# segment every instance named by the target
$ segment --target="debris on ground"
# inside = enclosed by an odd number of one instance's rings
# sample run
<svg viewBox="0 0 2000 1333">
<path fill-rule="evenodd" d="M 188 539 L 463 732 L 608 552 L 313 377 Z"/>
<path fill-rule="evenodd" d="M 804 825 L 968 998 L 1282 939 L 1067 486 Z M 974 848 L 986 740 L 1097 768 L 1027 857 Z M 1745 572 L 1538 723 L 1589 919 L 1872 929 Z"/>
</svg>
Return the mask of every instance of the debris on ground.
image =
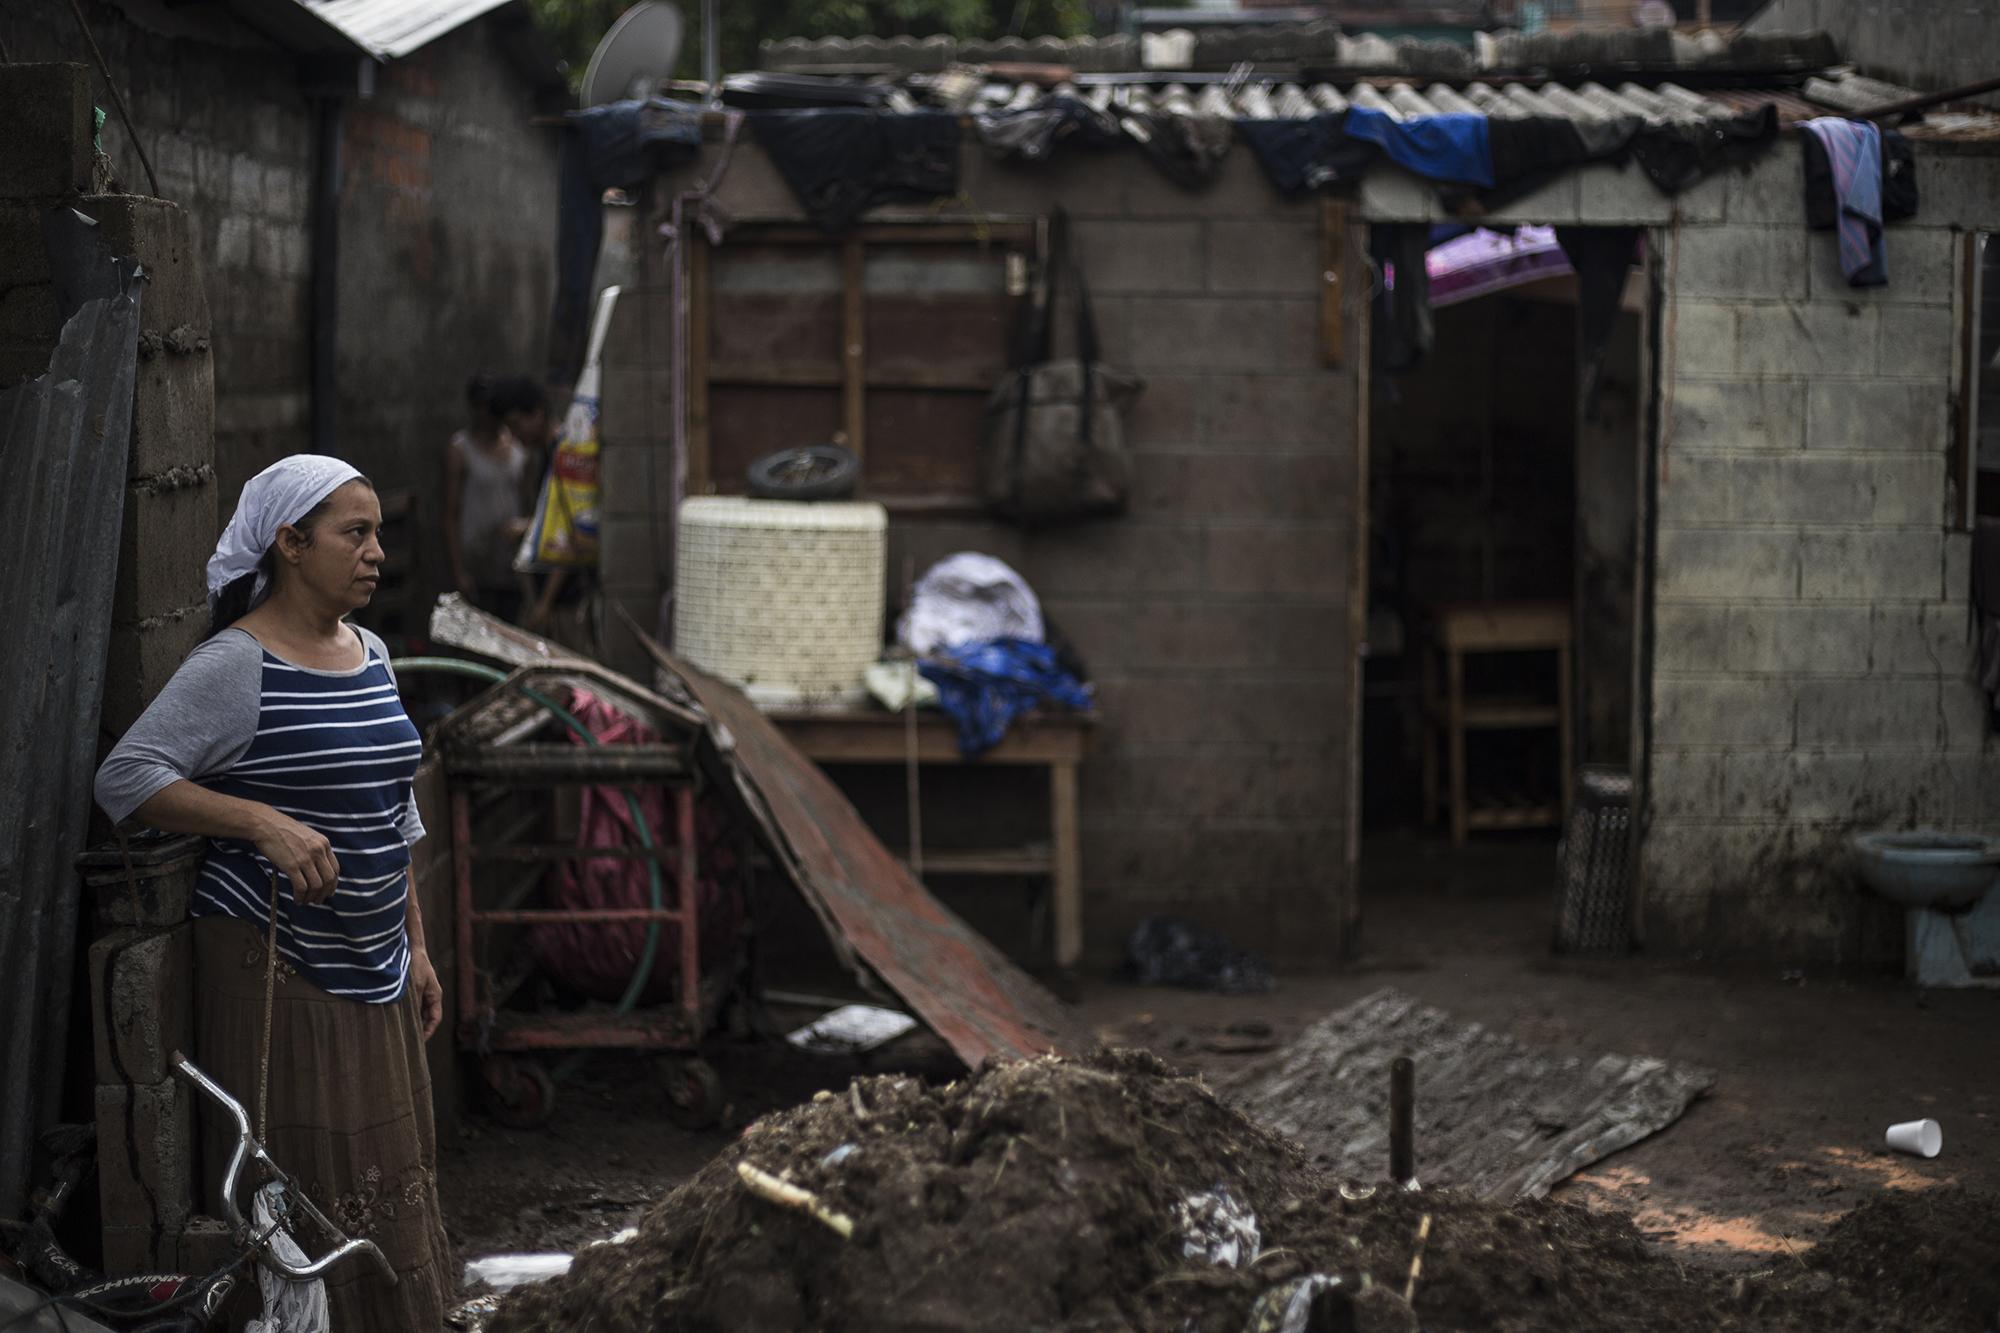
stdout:
<svg viewBox="0 0 2000 1333">
<path fill-rule="evenodd" d="M 1128 937 L 1124 973 L 1128 980 L 1141 985 L 1172 986 L 1234 994 L 1269 992 L 1276 984 L 1268 961 L 1236 947 L 1224 936 L 1174 916 L 1156 915 L 1143 919 Z"/>
<path fill-rule="evenodd" d="M 511 1294 L 488 1325 L 490 1333 L 559 1328 L 595 1333 L 817 1327 L 998 1333 L 1029 1328 L 1138 1333 L 1276 1333 L 1302 1326 L 1392 1330 L 1702 1329 L 1825 1330 L 1966 1328 L 1964 1306 L 1923 1284 L 2000 1267 L 2000 1238 L 1970 1220 L 1993 1202 L 1969 1197 L 1882 1227 L 1861 1217 L 1848 1244 L 1750 1276 L 1707 1272 L 1652 1252 L 1629 1220 L 1539 1199 L 1498 1203 L 1451 1192 L 1355 1185 L 1322 1171 L 1299 1148 L 1226 1107 L 1205 1085 L 1138 1051 L 1100 1051 L 1088 1057 L 993 1064 L 944 1087 L 899 1075 L 869 1077 L 762 1120 L 647 1214 L 630 1244 L 585 1250 L 566 1276 Z M 1967 1242 L 1963 1253 L 1898 1227 L 1946 1227 Z M 1890 1270 L 1906 1252 L 1938 1256 L 1918 1271 Z M 1902 1249 L 1873 1244 L 1898 1233 Z"/>
<path fill-rule="evenodd" d="M 1251 1118 L 1297 1141 L 1323 1165 L 1348 1177 L 1368 1178 L 1384 1171 L 1388 1158 L 1389 1062 L 1406 1053 L 1416 1062 L 1415 1130 L 1418 1178 L 1427 1186 L 1443 1185 L 1493 1199 L 1540 1197 L 1566 1177 L 1672 1124 L 1714 1081 L 1710 1073 L 1650 1057 L 1577 1057 L 1522 1042 L 1418 1001 L 1395 988 L 1384 988 L 1332 1013 L 1271 1057 L 1230 1078 L 1223 1093 Z"/>
</svg>

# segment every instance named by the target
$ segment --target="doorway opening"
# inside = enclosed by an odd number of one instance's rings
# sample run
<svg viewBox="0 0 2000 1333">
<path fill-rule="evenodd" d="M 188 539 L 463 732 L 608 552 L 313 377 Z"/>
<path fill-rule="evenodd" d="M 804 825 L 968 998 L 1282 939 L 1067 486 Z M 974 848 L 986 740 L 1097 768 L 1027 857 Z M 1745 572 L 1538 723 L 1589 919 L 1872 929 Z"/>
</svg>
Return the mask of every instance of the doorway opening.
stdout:
<svg viewBox="0 0 2000 1333">
<path fill-rule="evenodd" d="M 1641 484 L 1652 346 L 1645 239 L 1637 230 L 1520 228 L 1451 234 L 1373 227 L 1378 295 L 1371 309 L 1371 377 L 1367 418 L 1369 577 L 1361 714 L 1359 891 L 1364 953 L 1433 955 L 1455 952 L 1543 953 L 1549 946 L 1559 876 L 1558 846 L 1580 788 L 1595 793 L 1607 775 L 1636 773 L 1634 693 L 1643 501 Z M 1411 262 L 1425 251 L 1432 337 L 1411 331 L 1411 302 L 1397 303 L 1393 255 Z"/>
</svg>

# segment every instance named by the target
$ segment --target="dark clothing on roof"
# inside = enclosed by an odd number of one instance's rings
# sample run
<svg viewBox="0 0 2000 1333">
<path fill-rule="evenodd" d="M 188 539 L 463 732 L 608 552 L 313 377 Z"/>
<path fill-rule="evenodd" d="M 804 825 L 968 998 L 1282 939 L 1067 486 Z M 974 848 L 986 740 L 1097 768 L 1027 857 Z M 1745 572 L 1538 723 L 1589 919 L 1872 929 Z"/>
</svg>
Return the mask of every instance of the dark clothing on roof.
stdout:
<svg viewBox="0 0 2000 1333">
<path fill-rule="evenodd" d="M 1204 188 L 1216 179 L 1233 139 L 1232 121 L 1218 116 L 1147 112 L 1125 114 L 1120 123 L 1158 169 L 1177 185 L 1190 190 Z"/>
<path fill-rule="evenodd" d="M 1697 124 L 1675 123 L 1643 127 L 1633 137 L 1629 150 L 1647 176 L 1665 193 L 1679 193 L 1724 166 L 1751 161 L 1768 149 L 1778 133 L 1777 107 L 1768 104 L 1727 120 L 1708 120 Z"/>
<path fill-rule="evenodd" d="M 1346 134 L 1344 113 L 1334 112 L 1301 119 L 1237 120 L 1236 130 L 1257 157 L 1268 178 L 1281 193 L 1292 194 L 1357 181 L 1382 154 L 1378 145 Z"/>
<path fill-rule="evenodd" d="M 1911 141 L 1894 129 L 1882 129 L 1882 218 L 1885 223 L 1905 220 L 1916 215 L 1920 203 Z M 1817 230 L 1833 230 L 1837 224 L 1839 215 L 1831 170 L 1824 144 L 1813 134 L 1801 132 L 1805 177 L 1805 207 L 1807 226 Z"/>
<path fill-rule="evenodd" d="M 958 192 L 959 118 L 947 112 L 886 113 L 845 109 L 815 109 L 751 113 L 750 122 L 755 136 L 814 223 L 831 233 L 847 229 L 868 209 L 894 202 L 925 201 Z"/>
<path fill-rule="evenodd" d="M 1071 142 L 1094 149 L 1118 144 L 1123 134 L 1115 119 L 1076 97 L 1053 96 L 1024 109 L 976 112 L 973 117 L 974 128 L 985 146 L 995 157 L 1038 161 L 1048 159 L 1058 143 Z"/>
<path fill-rule="evenodd" d="M 1358 106 L 1348 109 L 1344 128 L 1349 136 L 1378 143 L 1393 161 L 1417 174 L 1432 180 L 1491 187 L 1495 182 L 1488 135 L 1489 119 L 1483 114 L 1455 114 L 1414 117 L 1400 121 L 1378 110 Z"/>
</svg>

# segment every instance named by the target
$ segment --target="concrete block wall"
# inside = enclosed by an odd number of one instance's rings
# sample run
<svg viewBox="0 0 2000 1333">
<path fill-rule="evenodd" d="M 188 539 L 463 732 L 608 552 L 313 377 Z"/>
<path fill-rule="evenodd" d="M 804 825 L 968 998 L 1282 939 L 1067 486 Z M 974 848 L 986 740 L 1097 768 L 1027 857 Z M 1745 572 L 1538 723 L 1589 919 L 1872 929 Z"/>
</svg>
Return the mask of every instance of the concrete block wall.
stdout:
<svg viewBox="0 0 2000 1333">
<path fill-rule="evenodd" d="M 1247 153 L 1232 153 L 1213 189 L 1193 194 L 1172 186 L 1138 155 L 1070 155 L 1027 170 L 989 163 L 970 145 L 961 164 L 965 203 L 950 216 L 1033 217 L 1065 204 L 1094 293 L 1105 357 L 1147 379 L 1129 425 L 1138 481 L 1127 517 L 1031 534 L 975 516 L 892 518 L 891 581 L 955 550 L 986 550 L 1019 568 L 1092 667 L 1103 705 L 1097 749 L 1082 769 L 1086 951 L 1114 954 L 1135 921 L 1153 911 L 1183 914 L 1293 962 L 1329 963 L 1339 956 L 1349 880 L 1352 721 L 1349 598 L 1358 535 L 1357 330 L 1349 311 L 1346 366 L 1330 371 L 1319 362 L 1320 205 L 1279 200 Z M 606 354 L 603 563 L 607 592 L 648 626 L 657 618 L 665 531 L 651 497 L 666 485 L 671 405 L 666 294 L 656 290 L 625 306 Z M 737 220 L 798 218 L 792 195 L 754 146 L 739 144 L 718 200 Z M 951 439 L 937 447 L 973 450 L 977 441 Z"/>
<path fill-rule="evenodd" d="M 1925 213 L 1887 232 L 1888 287 L 1853 290 L 1838 270 L 1835 236 L 1802 228 L 1797 152 L 1788 145 L 1748 174 L 1721 178 L 1720 213 L 1662 234 L 1676 286 L 1664 313 L 1663 425 L 1659 453 L 1650 795 L 1644 851 L 1646 941 L 1666 951 L 1765 956 L 1828 963 L 1885 962 L 1900 957 L 1900 915 L 1861 894 L 1840 856 L 1845 835 L 1856 829 L 1926 826 L 1993 831 L 2000 823 L 2000 759 L 1986 737 L 1984 698 L 1972 681 L 1967 535 L 1947 529 L 1947 452 L 1952 442 L 1955 263 L 1965 208 L 1946 205 L 1989 167 L 1975 157 L 1920 155 Z M 2000 194 L 1985 195 L 1988 222 L 2000 220 Z"/>
</svg>

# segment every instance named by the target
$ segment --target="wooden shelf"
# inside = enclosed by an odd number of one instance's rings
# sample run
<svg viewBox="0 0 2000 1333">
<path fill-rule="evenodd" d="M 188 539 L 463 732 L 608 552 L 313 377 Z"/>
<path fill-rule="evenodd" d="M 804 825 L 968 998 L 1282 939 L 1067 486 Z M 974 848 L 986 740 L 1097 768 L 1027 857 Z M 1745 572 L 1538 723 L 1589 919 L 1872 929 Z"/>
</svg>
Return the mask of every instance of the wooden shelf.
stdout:
<svg viewBox="0 0 2000 1333">
<path fill-rule="evenodd" d="M 1046 846 L 977 850 L 926 851 L 923 858 L 923 867 L 926 874 L 981 876 L 1049 876 L 1055 871 L 1055 858 L 1052 850 Z M 910 858 L 907 850 L 896 853 L 907 864 Z"/>
<path fill-rule="evenodd" d="M 1560 728 L 1563 713 L 1558 705 L 1529 698 L 1490 697 L 1469 699 L 1463 705 L 1461 724 L 1465 730 L 1515 730 Z M 1442 699 L 1427 700 L 1426 708 L 1434 719 L 1445 722 L 1449 717 L 1448 706 Z"/>
</svg>

